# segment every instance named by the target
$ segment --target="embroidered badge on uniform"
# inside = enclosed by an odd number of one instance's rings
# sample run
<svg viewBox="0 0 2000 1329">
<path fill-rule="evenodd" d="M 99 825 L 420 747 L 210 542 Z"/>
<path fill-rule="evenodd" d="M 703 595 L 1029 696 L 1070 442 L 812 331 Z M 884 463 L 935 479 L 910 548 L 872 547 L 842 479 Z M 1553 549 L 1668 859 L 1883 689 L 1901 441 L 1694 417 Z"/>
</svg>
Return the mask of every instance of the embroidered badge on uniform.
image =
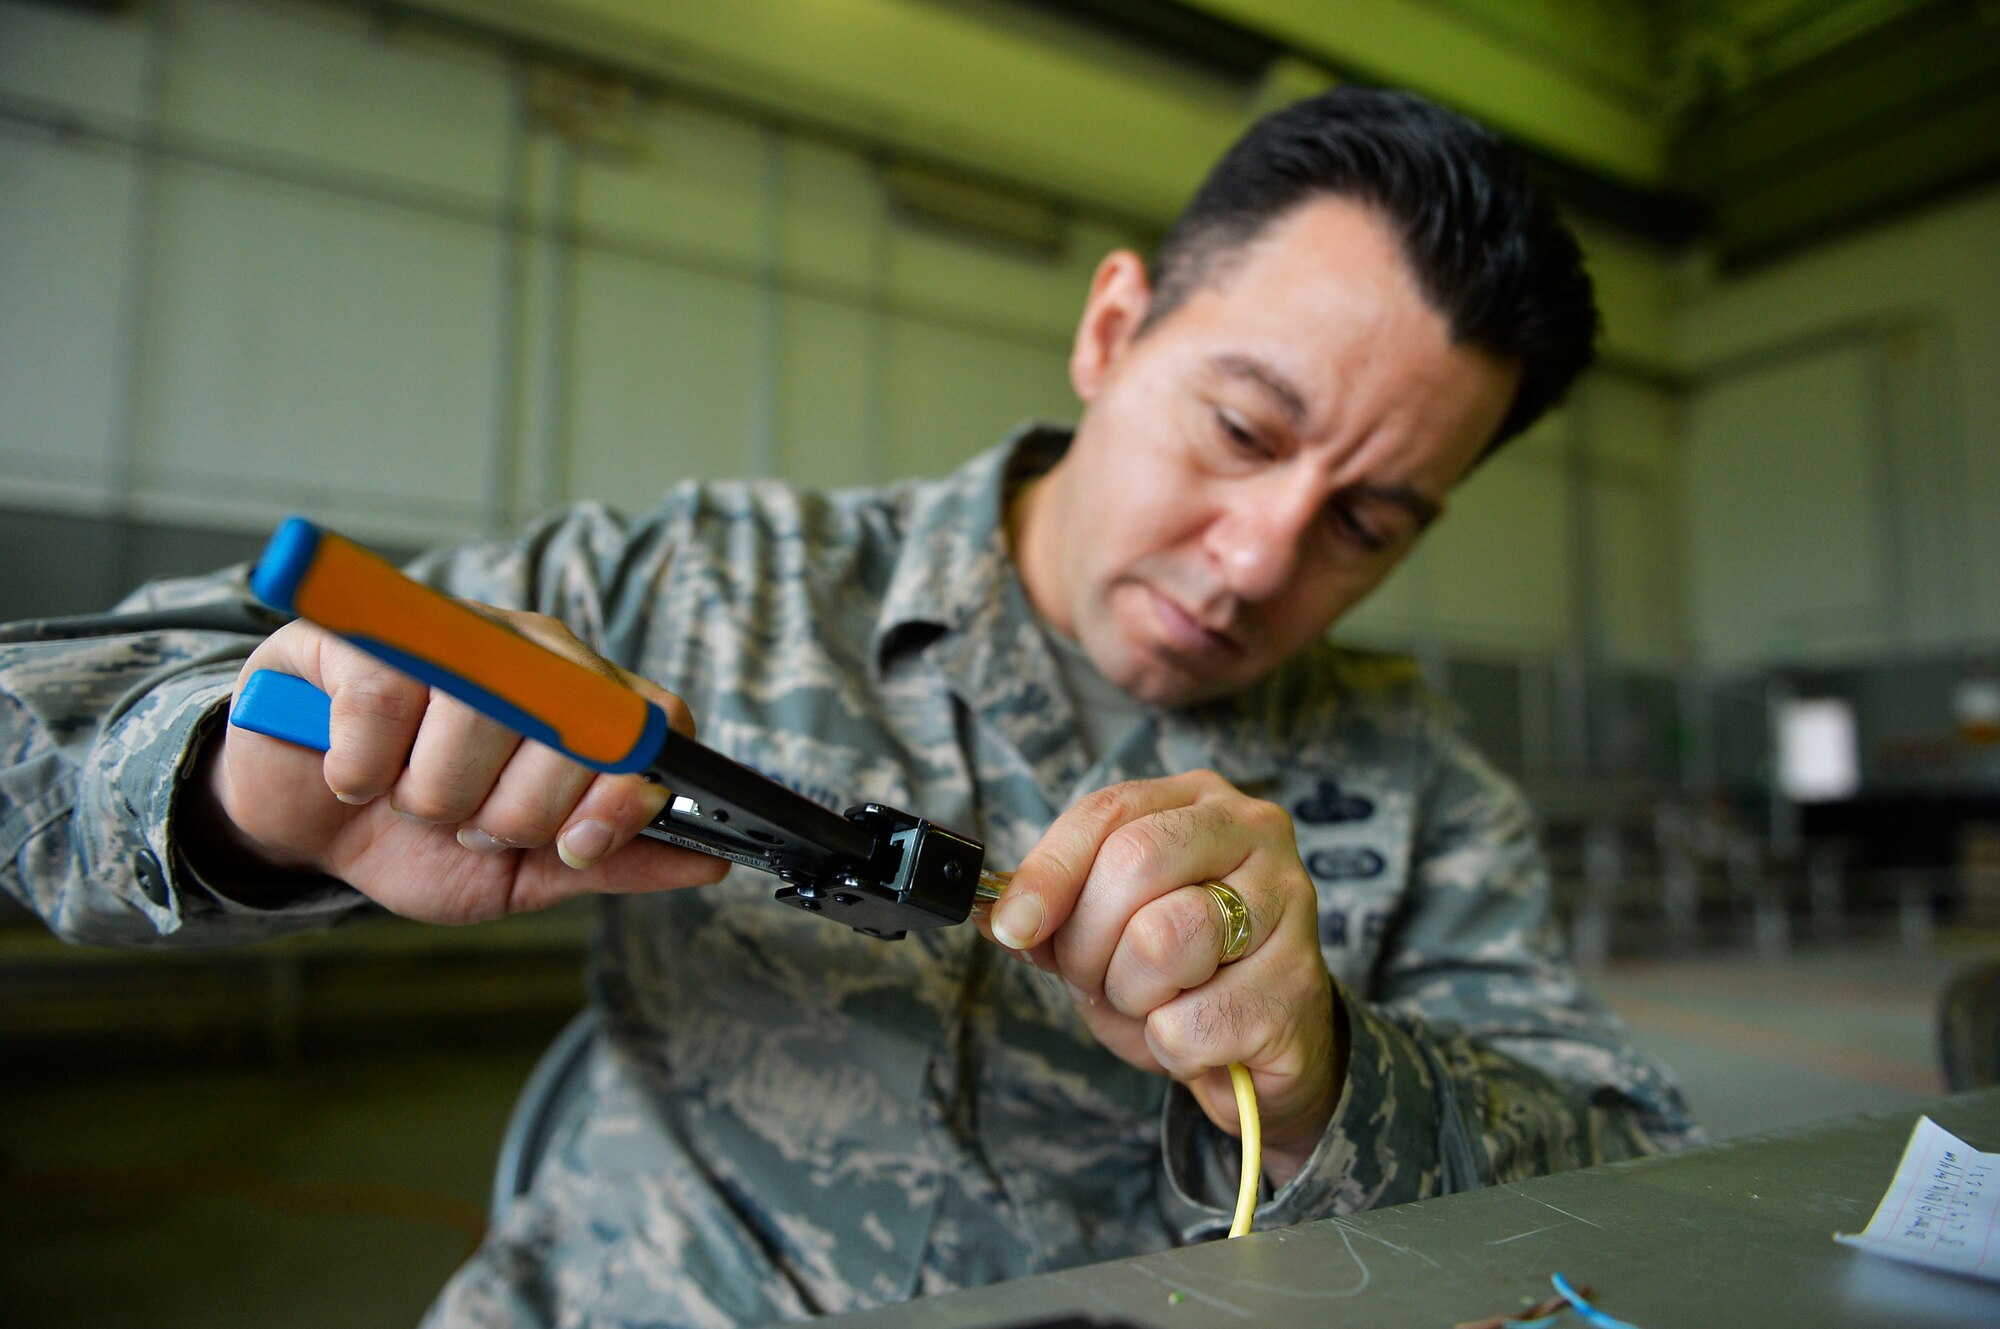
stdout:
<svg viewBox="0 0 2000 1329">
<path fill-rule="evenodd" d="M 1319 923 L 1320 944 L 1329 948 L 1344 949 L 1354 944 L 1372 948 L 1379 944 L 1387 928 L 1389 914 L 1376 910 L 1360 910 L 1353 913 L 1333 911 L 1322 914 Z"/>
<path fill-rule="evenodd" d="M 1375 812 L 1375 802 L 1370 798 L 1342 791 L 1335 780 L 1323 779 L 1318 782 L 1314 794 L 1293 803 L 1292 814 L 1301 822 L 1316 825 L 1340 824 L 1368 820 Z"/>
<path fill-rule="evenodd" d="M 1308 872 L 1316 879 L 1328 882 L 1348 880 L 1367 880 L 1381 876 L 1387 865 L 1385 857 L 1374 849 L 1363 847 L 1343 847 L 1338 848 L 1314 850 L 1305 855 L 1304 862 Z"/>
</svg>

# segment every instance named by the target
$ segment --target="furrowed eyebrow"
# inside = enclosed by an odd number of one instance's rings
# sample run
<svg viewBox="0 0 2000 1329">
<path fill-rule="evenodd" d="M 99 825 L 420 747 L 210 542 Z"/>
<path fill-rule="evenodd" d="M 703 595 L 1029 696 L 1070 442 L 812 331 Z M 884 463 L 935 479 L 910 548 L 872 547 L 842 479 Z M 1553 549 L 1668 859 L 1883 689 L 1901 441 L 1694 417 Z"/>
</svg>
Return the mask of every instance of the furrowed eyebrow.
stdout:
<svg viewBox="0 0 2000 1329">
<path fill-rule="evenodd" d="M 1259 386 L 1273 399 L 1295 427 L 1303 426 L 1309 414 L 1305 397 L 1284 375 L 1263 361 L 1239 355 L 1219 355 L 1210 360 L 1211 367 L 1226 376 L 1246 380 Z"/>
</svg>

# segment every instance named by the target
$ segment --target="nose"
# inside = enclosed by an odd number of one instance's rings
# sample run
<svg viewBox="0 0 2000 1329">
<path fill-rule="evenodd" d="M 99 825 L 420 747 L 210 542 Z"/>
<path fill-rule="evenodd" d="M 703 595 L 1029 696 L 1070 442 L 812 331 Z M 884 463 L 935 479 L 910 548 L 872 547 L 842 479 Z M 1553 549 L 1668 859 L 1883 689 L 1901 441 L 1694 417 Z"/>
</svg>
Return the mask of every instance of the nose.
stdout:
<svg viewBox="0 0 2000 1329">
<path fill-rule="evenodd" d="M 1290 580 L 1300 561 L 1303 543 L 1320 507 L 1319 496 L 1304 486 L 1279 484 L 1273 476 L 1271 483 L 1242 483 L 1209 525 L 1205 539 L 1207 550 L 1229 591 L 1246 604 L 1275 596 Z"/>
</svg>

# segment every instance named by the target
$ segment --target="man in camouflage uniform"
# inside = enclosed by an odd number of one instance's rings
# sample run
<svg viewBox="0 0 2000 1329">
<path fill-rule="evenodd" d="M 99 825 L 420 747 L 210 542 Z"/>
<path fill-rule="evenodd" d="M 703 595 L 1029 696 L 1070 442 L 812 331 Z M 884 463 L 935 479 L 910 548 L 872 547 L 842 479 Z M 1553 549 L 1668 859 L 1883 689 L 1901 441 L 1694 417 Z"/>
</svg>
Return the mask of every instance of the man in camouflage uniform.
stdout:
<svg viewBox="0 0 2000 1329">
<path fill-rule="evenodd" d="M 1520 795 L 1469 749 L 1405 665 L 1332 648 L 1321 634 L 1400 560 L 1466 470 L 1548 407 L 1587 360 L 1595 318 L 1574 243 L 1489 137 L 1412 99 L 1347 90 L 1274 116 L 1225 158 L 1149 271 L 1134 254 L 1107 257 L 1091 289 L 1071 367 L 1086 412 L 1076 431 L 1029 429 L 942 481 L 817 496 L 770 484 L 682 486 L 637 522 L 579 507 L 506 544 L 451 549 L 419 561 L 416 575 L 626 679 L 714 746 L 832 805 L 881 800 L 968 831 L 1019 872 L 988 923 L 884 944 L 769 903 L 770 882 L 634 835 L 661 807 L 665 791 L 572 767 L 300 622 L 278 627 L 249 601 L 242 571 L 146 588 L 110 617 L 20 627 L 0 652 L 0 838 L 6 886 L 74 940 L 208 945 L 313 926 L 377 903 L 417 918 L 466 922 L 588 891 L 605 893 L 590 989 L 603 1018 L 585 1093 L 560 1124 L 529 1190 L 433 1309 L 437 1324 L 735 1325 L 851 1309 L 1214 1236 L 1225 1223 L 1237 1124 L 1225 1065 L 1248 1065 L 1266 1118 L 1264 1228 L 1682 1144 L 1695 1137 L 1675 1089 L 1577 988 L 1550 925 L 1547 883 Z M 333 747 L 325 759 L 222 724 L 233 683 L 259 666 L 302 675 L 333 697 Z M 1231 964 L 1212 879 L 1249 906 L 1252 936 Z"/>
</svg>

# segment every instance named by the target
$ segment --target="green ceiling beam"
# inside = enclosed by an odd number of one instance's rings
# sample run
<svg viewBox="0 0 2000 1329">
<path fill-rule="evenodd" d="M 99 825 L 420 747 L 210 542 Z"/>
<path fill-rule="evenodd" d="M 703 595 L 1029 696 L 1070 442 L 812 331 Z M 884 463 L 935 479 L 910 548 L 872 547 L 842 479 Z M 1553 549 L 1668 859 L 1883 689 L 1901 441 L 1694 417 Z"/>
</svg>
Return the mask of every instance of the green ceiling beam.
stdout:
<svg viewBox="0 0 2000 1329">
<path fill-rule="evenodd" d="M 1890 131 L 1921 124 L 1938 104 L 1960 102 L 1980 88 L 2000 88 L 2000 40 L 1985 40 L 1951 16 L 1940 14 L 1934 19 L 1905 23 L 1785 77 L 1769 79 L 1743 92 L 1687 132 L 1677 154 L 1679 173 L 1688 185 L 1723 200 L 1738 190 L 1766 187 L 1779 178 Z"/>
<path fill-rule="evenodd" d="M 1736 266 L 1758 261 L 1958 188 L 2000 177 L 2000 138 L 1993 129 L 2000 121 L 2000 88 L 1992 88 L 1940 113 L 1857 143 L 1851 150 L 1789 171 L 1763 187 L 1737 186 L 1717 206 L 1713 243 L 1725 265 Z"/>
<path fill-rule="evenodd" d="M 1674 145 L 1671 119 L 1643 92 L 1651 76 L 1640 29 L 1616 15 L 1591 17 L 1593 0 L 1537 0 L 1509 9 L 1499 0 L 1175 0 L 1297 56 L 1276 61 L 1263 89 L 1275 98 L 1315 86 L 1315 64 L 1347 77 L 1412 87 L 1484 120 L 1623 198 L 1658 199 L 1692 186 L 1722 212 L 1719 237 L 1727 254 L 1759 253 L 1885 205 L 1896 192 L 1938 187 L 1986 169 L 1979 126 L 1954 110 L 1991 79 L 1991 30 L 1983 12 L 1919 0 L 1855 0 L 1877 26 L 1833 53 L 1726 97 Z M 974 0 L 391 0 L 655 80 L 662 86 L 847 139 L 868 148 L 1072 203 L 1147 228 L 1171 219 L 1208 165 L 1260 107 L 1259 88 L 1040 7 Z M 1795 38 L 1821 0 L 1785 0 L 1758 32 Z M 1919 127 L 1932 116 L 1948 122 L 1933 136 Z"/>
<path fill-rule="evenodd" d="M 975 8 L 902 0 L 404 0 L 411 9 L 436 13 L 721 97 L 916 157 L 1019 184 L 1153 225 L 1172 218 L 1210 163 L 1240 130 L 1250 109 L 1241 90 L 1159 60 L 1051 37 L 1031 23 L 999 24 Z"/>
<path fill-rule="evenodd" d="M 1435 0 L 1191 0 L 1201 8 L 1359 76 L 1424 92 L 1522 141 L 1635 186 L 1657 189 L 1669 183 L 1669 129 L 1658 109 L 1583 74 L 1579 68 L 1483 24 L 1472 23 Z M 1646 71 L 1634 70 L 1634 81 L 1643 81 Z"/>
<path fill-rule="evenodd" d="M 403 0 L 412 9 L 443 14 L 853 135 L 873 143 L 1157 224 L 1173 216 L 1205 168 L 1242 127 L 1254 105 L 1242 89 L 1170 61 L 1088 40 L 1002 6 L 941 4 L 920 0 Z M 1496 27 L 1423 0 L 1197 0 L 1213 14 L 1356 75 L 1425 91 L 1532 145 L 1626 184 L 1650 188 L 1666 183 L 1665 124 L 1612 84 Z"/>
</svg>

